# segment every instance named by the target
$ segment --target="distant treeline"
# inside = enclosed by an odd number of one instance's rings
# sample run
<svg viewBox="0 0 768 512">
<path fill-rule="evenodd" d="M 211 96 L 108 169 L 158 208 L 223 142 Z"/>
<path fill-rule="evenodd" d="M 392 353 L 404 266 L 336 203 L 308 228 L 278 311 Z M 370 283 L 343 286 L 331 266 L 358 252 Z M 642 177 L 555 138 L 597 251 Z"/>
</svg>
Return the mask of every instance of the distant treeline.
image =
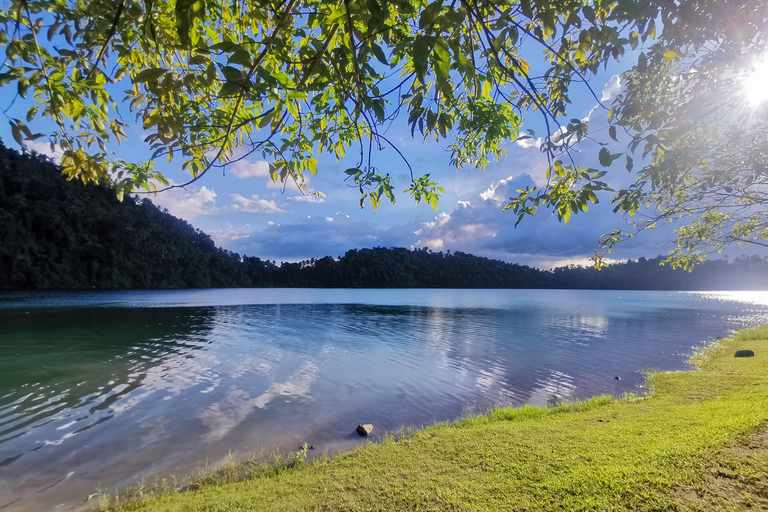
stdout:
<svg viewBox="0 0 768 512">
<path fill-rule="evenodd" d="M 768 259 L 753 257 L 730 262 L 719 260 L 699 264 L 692 273 L 659 266 L 662 257 L 616 264 L 599 271 L 591 268 L 563 267 L 551 272 L 462 253 L 435 253 L 425 249 L 383 248 L 351 250 L 341 257 L 280 264 L 255 257 L 245 257 L 216 247 L 209 236 L 154 206 L 151 201 L 126 197 L 121 203 L 109 187 L 66 181 L 56 166 L 44 157 L 23 155 L 0 145 L 0 289 L 167 288 L 232 287 L 342 287 L 367 288 L 420 287 L 467 288 L 564 288 L 692 290 L 737 289 L 768 289 Z"/>
</svg>

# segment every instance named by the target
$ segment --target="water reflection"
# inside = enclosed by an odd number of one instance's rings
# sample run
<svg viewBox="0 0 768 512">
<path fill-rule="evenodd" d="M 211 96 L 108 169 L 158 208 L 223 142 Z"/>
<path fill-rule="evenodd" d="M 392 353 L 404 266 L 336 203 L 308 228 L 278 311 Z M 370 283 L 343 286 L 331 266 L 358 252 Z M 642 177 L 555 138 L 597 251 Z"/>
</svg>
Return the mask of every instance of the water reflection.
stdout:
<svg viewBox="0 0 768 512">
<path fill-rule="evenodd" d="M 367 291 L 370 304 L 362 303 L 360 290 L 322 292 L 326 302 L 296 303 L 299 292 L 263 291 L 208 291 L 191 294 L 167 293 L 45 295 L 42 304 L 63 300 L 70 308 L 33 308 L 29 295 L 0 310 L 0 471 L 2 512 L 49 509 L 60 504 L 71 506 L 98 489 L 125 486 L 147 475 L 179 473 L 199 459 L 219 460 L 234 449 L 242 453 L 277 446 L 290 450 L 307 441 L 321 452 L 351 446 L 359 440 L 348 435 L 358 423 L 373 423 L 379 433 L 410 425 L 428 424 L 482 411 L 495 404 L 546 404 L 594 395 L 638 390 L 644 368 L 681 369 L 694 346 L 736 328 L 766 321 L 767 295 L 691 294 L 642 292 L 488 291 Z M 190 299 L 205 307 L 155 307 Z M 97 307 L 96 302 L 131 304 L 131 296 L 137 308 Z"/>
<path fill-rule="evenodd" d="M 143 408 L 141 415 L 146 416 L 149 404 L 194 386 L 215 385 L 217 376 L 203 358 L 195 358 L 194 353 L 209 344 L 213 310 L 183 309 L 72 309 L 32 310 L 0 310 L 0 323 L 4 328 L 0 335 L 0 376 L 0 488 L 12 496 L 32 492 L 42 494 L 75 475 L 73 469 L 83 465 L 102 446 L 111 442 L 127 430 L 123 423 L 104 428 L 116 417 L 124 418 L 136 405 Z"/>
<path fill-rule="evenodd" d="M 312 386 L 315 382 L 318 367 L 309 361 L 291 375 L 285 383 L 274 383 L 262 394 L 250 400 L 249 394 L 242 390 L 232 387 L 223 398 L 205 409 L 198 417 L 209 431 L 202 437 L 205 442 L 217 441 L 221 439 L 244 420 L 253 409 L 257 408 L 262 409 L 275 399 L 279 399 L 288 402 L 292 400 L 309 400 Z"/>
</svg>

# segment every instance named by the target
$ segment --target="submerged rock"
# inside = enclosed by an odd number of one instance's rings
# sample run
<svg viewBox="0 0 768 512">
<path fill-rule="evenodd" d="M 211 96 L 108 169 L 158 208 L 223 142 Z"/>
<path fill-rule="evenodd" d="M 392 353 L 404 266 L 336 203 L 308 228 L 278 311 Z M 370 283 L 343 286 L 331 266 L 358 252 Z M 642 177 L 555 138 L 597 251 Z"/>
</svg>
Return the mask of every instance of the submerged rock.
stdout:
<svg viewBox="0 0 768 512">
<path fill-rule="evenodd" d="M 735 357 L 754 357 L 755 353 L 751 350 L 737 350 L 734 356 Z"/>
<path fill-rule="evenodd" d="M 370 435 L 373 430 L 373 425 L 369 424 L 361 424 L 357 426 L 356 431 L 359 435 L 364 437 Z"/>
</svg>

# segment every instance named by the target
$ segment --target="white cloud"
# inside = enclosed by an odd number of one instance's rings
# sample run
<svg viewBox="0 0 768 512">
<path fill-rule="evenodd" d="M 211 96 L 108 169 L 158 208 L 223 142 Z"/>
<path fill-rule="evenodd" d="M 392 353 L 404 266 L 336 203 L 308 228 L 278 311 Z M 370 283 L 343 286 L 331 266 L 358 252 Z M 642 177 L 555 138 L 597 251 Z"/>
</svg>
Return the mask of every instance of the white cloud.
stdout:
<svg viewBox="0 0 768 512">
<path fill-rule="evenodd" d="M 510 182 L 514 181 L 514 176 L 509 176 L 508 178 L 492 183 L 490 187 L 480 194 L 481 199 L 486 200 L 492 200 L 499 205 L 503 204 L 508 199 L 506 187 L 505 185 Z M 469 206 L 468 202 L 464 207 Z"/>
<path fill-rule="evenodd" d="M 258 177 L 270 177 L 269 163 L 265 161 L 260 161 L 252 162 L 245 160 L 240 160 L 234 164 L 230 172 L 239 179 Z"/>
<path fill-rule="evenodd" d="M 149 198 L 155 205 L 167 209 L 170 214 L 188 221 L 202 215 L 211 215 L 219 212 L 221 210 L 215 205 L 217 195 L 215 191 L 204 186 L 200 187 L 191 185 L 184 188 L 175 188 L 167 190 L 151 196 Z M 170 182 L 171 186 L 175 184 L 172 179 Z M 156 184 L 160 188 L 160 184 Z"/>
<path fill-rule="evenodd" d="M 611 100 L 617 96 L 621 91 L 623 87 L 621 83 L 621 79 L 620 75 L 614 75 L 606 84 L 603 89 L 601 101 L 607 101 Z"/>
<path fill-rule="evenodd" d="M 316 203 L 321 203 L 325 202 L 325 197 L 319 196 L 314 193 L 306 193 L 306 195 L 300 195 L 288 197 L 287 199 L 293 201 L 299 202 Z"/>
<path fill-rule="evenodd" d="M 55 144 L 52 151 L 50 143 L 39 141 L 25 141 L 24 146 L 27 151 L 33 151 L 39 154 L 47 156 L 57 164 L 61 164 L 61 158 L 63 155 L 63 151 L 61 147 Z"/>
<path fill-rule="evenodd" d="M 450 215 L 444 212 L 440 212 L 437 216 L 433 222 L 425 222 L 421 223 L 422 228 L 413 233 L 417 235 L 421 235 L 427 230 L 431 230 L 439 227 L 444 225 L 451 219 Z"/>
<path fill-rule="evenodd" d="M 207 231 L 207 233 L 211 238 L 217 246 L 224 246 L 236 240 L 248 237 L 251 233 L 235 231 L 231 230 L 216 230 L 214 231 Z"/>
<path fill-rule="evenodd" d="M 421 238 L 410 247 L 414 248 L 426 246 L 435 251 L 439 251 L 445 248 L 461 249 L 465 247 L 475 246 L 483 239 L 496 237 L 498 228 L 490 224 L 495 220 L 491 218 L 483 220 L 474 218 L 472 214 L 467 215 L 466 210 L 473 208 L 464 203 L 454 209 L 454 216 L 459 216 L 462 220 L 457 221 L 449 214 L 442 212 L 431 222 L 424 222 L 420 224 L 420 228 L 413 233 Z M 483 198 L 483 202 L 490 204 L 491 200 Z"/>
<path fill-rule="evenodd" d="M 540 138 L 535 138 L 530 136 L 526 136 L 526 138 L 520 138 L 515 141 L 517 145 L 525 149 L 534 147 L 538 149 L 543 142 L 543 138 L 539 137 Z"/>
<path fill-rule="evenodd" d="M 280 209 L 274 200 L 261 199 L 258 195 L 252 195 L 249 199 L 239 194 L 230 194 L 230 195 L 236 203 L 230 206 L 231 209 L 238 212 L 260 214 L 268 214 L 285 213 L 285 211 Z"/>
</svg>

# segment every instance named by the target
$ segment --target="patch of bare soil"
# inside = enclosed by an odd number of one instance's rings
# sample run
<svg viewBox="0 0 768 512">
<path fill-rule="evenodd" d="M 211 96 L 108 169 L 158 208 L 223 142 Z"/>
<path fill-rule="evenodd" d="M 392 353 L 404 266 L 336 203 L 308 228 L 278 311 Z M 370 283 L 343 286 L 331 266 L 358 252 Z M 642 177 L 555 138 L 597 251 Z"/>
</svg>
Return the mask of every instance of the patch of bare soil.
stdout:
<svg viewBox="0 0 768 512">
<path fill-rule="evenodd" d="M 708 469 L 708 475 L 704 483 L 696 487 L 678 489 L 675 494 L 682 511 L 768 511 L 768 429 L 764 428 L 758 435 L 751 439 L 749 443 L 732 446 L 724 451 L 718 464 Z"/>
</svg>

